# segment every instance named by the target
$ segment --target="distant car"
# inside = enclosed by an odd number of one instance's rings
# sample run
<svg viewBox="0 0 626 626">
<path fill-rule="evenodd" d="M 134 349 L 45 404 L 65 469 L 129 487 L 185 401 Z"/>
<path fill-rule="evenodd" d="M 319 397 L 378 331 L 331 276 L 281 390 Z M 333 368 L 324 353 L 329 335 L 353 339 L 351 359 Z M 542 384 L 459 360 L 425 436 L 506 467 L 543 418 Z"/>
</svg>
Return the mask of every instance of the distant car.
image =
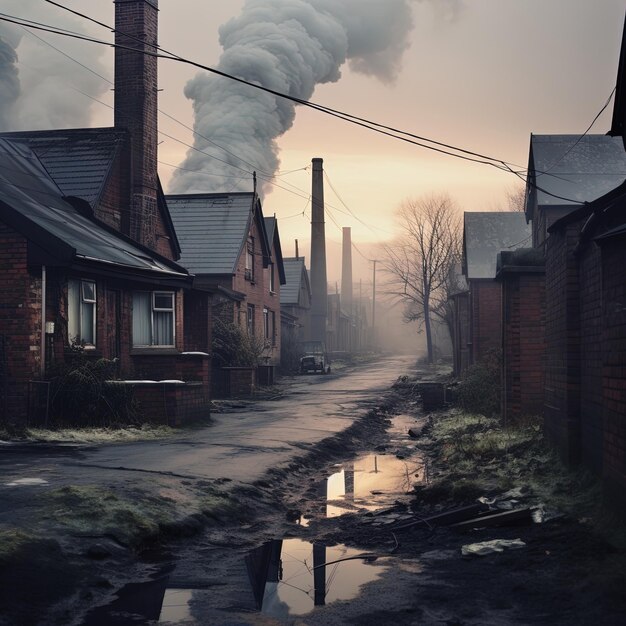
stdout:
<svg viewBox="0 0 626 626">
<path fill-rule="evenodd" d="M 299 346 L 302 356 L 300 360 L 300 373 L 317 372 L 325 374 L 331 371 L 329 360 L 327 356 L 324 343 L 320 341 L 309 341 L 307 342 L 302 342 Z"/>
</svg>

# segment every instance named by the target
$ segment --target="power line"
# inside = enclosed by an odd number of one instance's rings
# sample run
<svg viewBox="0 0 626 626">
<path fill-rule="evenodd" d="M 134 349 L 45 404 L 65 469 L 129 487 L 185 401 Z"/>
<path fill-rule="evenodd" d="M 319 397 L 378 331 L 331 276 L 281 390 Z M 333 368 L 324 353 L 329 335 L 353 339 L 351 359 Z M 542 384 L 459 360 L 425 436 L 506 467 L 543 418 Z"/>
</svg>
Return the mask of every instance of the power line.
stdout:
<svg viewBox="0 0 626 626">
<path fill-rule="evenodd" d="M 513 170 L 510 164 L 506 161 L 433 140 L 327 107 L 267 88 L 174 54 L 161 48 L 161 53 L 142 50 L 133 47 L 107 42 L 91 37 L 30 20 L 0 14 L 0 20 L 26 27 L 72 38 L 155 57 L 177 61 L 209 72 L 248 86 L 314 109 L 332 116 L 373 131 L 426 149 L 464 160 L 492 166 L 515 175 L 528 184 L 551 196 L 571 202 L 581 204 L 579 201 L 559 196 L 537 186 L 532 182 L 522 177 L 520 171 Z M 132 39 L 139 40 L 81 13 L 72 10 L 51 0 L 44 0 L 47 2 Z M 207 155 L 243 171 L 245 170 L 211 155 Z M 441 146 L 460 153 L 454 153 L 434 146 Z M 181 143 L 206 155 L 201 149 Z M 425 145 L 422 141 L 426 141 L 434 145 Z M 421 140 L 416 142 L 411 137 Z"/>
<path fill-rule="evenodd" d="M 460 159 L 492 166 L 505 171 L 512 171 L 504 160 L 488 156 L 424 137 L 369 120 L 306 100 L 292 96 L 245 80 L 197 62 L 179 56 L 160 47 L 161 52 L 151 52 L 119 44 L 106 42 L 89 36 L 61 30 L 39 22 L 30 21 L 27 25 L 17 20 L 23 19 L 0 14 L 0 19 L 12 23 L 64 36 L 71 37 L 90 42 L 155 57 L 177 61 L 206 71 L 304 106 L 308 106 L 326 114 L 390 137 L 433 151 L 455 157 Z M 109 29 L 133 39 L 137 39 L 85 15 L 62 6 L 49 0 L 44 0 Z M 425 141 L 434 145 L 428 145 L 421 142 Z M 449 152 L 453 150 L 459 153 Z"/>
</svg>

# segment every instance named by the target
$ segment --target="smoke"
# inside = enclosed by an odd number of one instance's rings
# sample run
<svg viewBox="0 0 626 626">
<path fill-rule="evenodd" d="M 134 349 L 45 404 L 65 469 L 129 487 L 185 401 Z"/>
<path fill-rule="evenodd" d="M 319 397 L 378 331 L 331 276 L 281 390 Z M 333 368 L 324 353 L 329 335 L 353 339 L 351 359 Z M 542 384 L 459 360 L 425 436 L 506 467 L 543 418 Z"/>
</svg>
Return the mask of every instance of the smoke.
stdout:
<svg viewBox="0 0 626 626">
<path fill-rule="evenodd" d="M 4 131 L 88 126 L 93 102 L 81 95 L 78 90 L 97 98 L 108 89 L 105 81 L 84 69 L 19 26 L 6 23 L 0 25 L 0 130 Z M 3 12 L 18 17 L 30 19 L 77 31 L 85 31 L 84 24 L 68 14 L 36 0 L 3 0 Z M 105 69 L 100 59 L 101 49 L 73 40 L 42 33 L 34 33 L 81 63 L 104 75 Z"/>
<path fill-rule="evenodd" d="M 218 65 L 219 70 L 301 99 L 310 99 L 317 84 L 339 81 L 342 67 L 347 62 L 352 70 L 373 76 L 385 82 L 392 82 L 399 71 L 403 52 L 408 48 L 408 38 L 413 26 L 410 0 L 248 0 L 239 16 L 220 27 L 220 42 L 224 50 Z M 201 72 L 186 85 L 185 94 L 193 103 L 196 137 L 194 150 L 190 150 L 180 170 L 174 176 L 172 187 L 175 192 L 217 191 L 216 187 L 250 190 L 250 177 L 231 165 L 251 169 L 233 154 L 243 158 L 264 176 L 275 174 L 279 166 L 277 139 L 292 126 L 295 116 L 294 103 L 228 80 Z M 203 150 L 223 160 L 225 164 L 196 150 Z M 233 176 L 244 176 L 246 180 L 233 183 Z M 210 172 L 225 178 L 210 178 L 205 175 Z M 210 142 L 225 147 L 232 155 L 223 151 Z"/>
<path fill-rule="evenodd" d="M 464 0 L 417 0 L 420 2 L 430 4 L 432 7 L 437 19 L 443 22 L 456 22 L 467 7 Z"/>
</svg>

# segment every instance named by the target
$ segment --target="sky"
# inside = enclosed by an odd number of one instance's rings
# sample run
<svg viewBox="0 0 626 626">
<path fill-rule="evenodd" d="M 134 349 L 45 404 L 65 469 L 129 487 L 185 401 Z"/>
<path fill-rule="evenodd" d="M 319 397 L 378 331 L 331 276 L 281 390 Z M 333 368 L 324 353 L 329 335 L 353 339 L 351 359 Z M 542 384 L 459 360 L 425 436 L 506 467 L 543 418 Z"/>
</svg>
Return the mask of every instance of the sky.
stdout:
<svg viewBox="0 0 626 626">
<path fill-rule="evenodd" d="M 390 58 L 356 48 L 376 44 L 378 32 L 371 24 L 365 32 L 350 35 L 348 54 L 352 60 L 343 64 L 341 49 L 335 58 L 342 78 L 312 87 L 311 99 L 317 103 L 423 136 L 502 159 L 524 168 L 527 164 L 530 133 L 583 133 L 604 104 L 615 85 L 626 3 L 619 0 L 323 0 L 307 0 L 320 12 L 332 5 L 341 25 L 360 17 L 382 5 L 390 10 L 374 17 L 389 30 L 392 61 L 375 75 L 371 73 Z M 342 226 L 351 226 L 353 240 L 365 258 L 371 256 L 372 244 L 392 238 L 397 231 L 396 210 L 405 199 L 447 192 L 462 211 L 500 210 L 506 205 L 506 194 L 522 183 L 514 176 L 491 167 L 445 156 L 377 134 L 299 106 L 289 128 L 275 140 L 279 172 L 272 185 L 263 182 L 265 215 L 278 216 L 284 256 L 294 255 L 294 239 L 299 239 L 305 254 L 309 232 L 310 161 L 321 156 L 330 185 L 325 186 L 329 248 L 337 250 Z M 111 85 L 30 36 L 21 32 L 16 51 L 22 88 L 15 125 L 27 127 L 111 126 Z M 219 39 L 219 27 L 241 14 L 245 1 L 211 2 L 204 0 L 159 0 L 161 47 L 214 68 L 219 66 L 223 51 Z M 198 71 L 170 61 L 160 60 L 160 109 L 189 127 L 194 125 L 192 102 L 185 97 L 185 87 Z M 163 114 L 160 118 L 160 175 L 166 189 L 177 185 L 172 176 L 183 163 L 194 137 L 191 131 Z M 111 50 L 48 34 L 37 35 L 106 78 L 113 79 Z M 68 14 L 39 0 L 3 0 L 4 12 L 60 25 L 68 22 Z M 112 1 L 64 0 L 65 5 L 110 24 L 114 21 Z M 206 174 L 206 191 L 252 188 L 251 165 L 244 165 L 231 181 Z M 72 28 L 110 40 L 108 31 L 72 17 Z M 257 160 L 253 149 L 240 142 L 231 146 L 241 158 Z M 209 85 L 216 103 L 229 88 L 218 79 Z M 592 130 L 602 134 L 609 128 L 611 105 Z M 391 24 L 392 5 L 400 11 L 408 9 L 410 18 Z M 329 279 L 338 279 L 338 255 L 330 253 Z M 287 1 L 302 4 L 302 0 L 266 0 L 270 8 Z M 51 117 L 54 101 L 67 116 Z M 221 171 L 219 162 L 209 160 L 208 173 Z M 355 263 L 365 273 L 368 264 L 356 254 Z M 218 133 L 220 124 L 213 121 L 210 132 Z M 257 165 L 260 172 L 268 169 L 265 161 Z M 98 103 L 73 89 L 96 97 Z M 260 97 L 252 89 L 249 98 Z"/>
</svg>

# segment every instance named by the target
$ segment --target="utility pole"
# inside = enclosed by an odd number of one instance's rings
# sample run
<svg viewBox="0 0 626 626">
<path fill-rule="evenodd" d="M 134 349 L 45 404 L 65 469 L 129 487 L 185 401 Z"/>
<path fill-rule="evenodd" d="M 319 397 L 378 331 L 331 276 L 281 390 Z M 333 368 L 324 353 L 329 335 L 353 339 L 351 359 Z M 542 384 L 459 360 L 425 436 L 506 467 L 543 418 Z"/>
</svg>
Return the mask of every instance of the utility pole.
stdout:
<svg viewBox="0 0 626 626">
<path fill-rule="evenodd" d="M 373 280 L 372 311 L 372 341 L 375 348 L 376 344 L 376 265 L 379 260 L 370 260 L 373 264 Z"/>
</svg>

